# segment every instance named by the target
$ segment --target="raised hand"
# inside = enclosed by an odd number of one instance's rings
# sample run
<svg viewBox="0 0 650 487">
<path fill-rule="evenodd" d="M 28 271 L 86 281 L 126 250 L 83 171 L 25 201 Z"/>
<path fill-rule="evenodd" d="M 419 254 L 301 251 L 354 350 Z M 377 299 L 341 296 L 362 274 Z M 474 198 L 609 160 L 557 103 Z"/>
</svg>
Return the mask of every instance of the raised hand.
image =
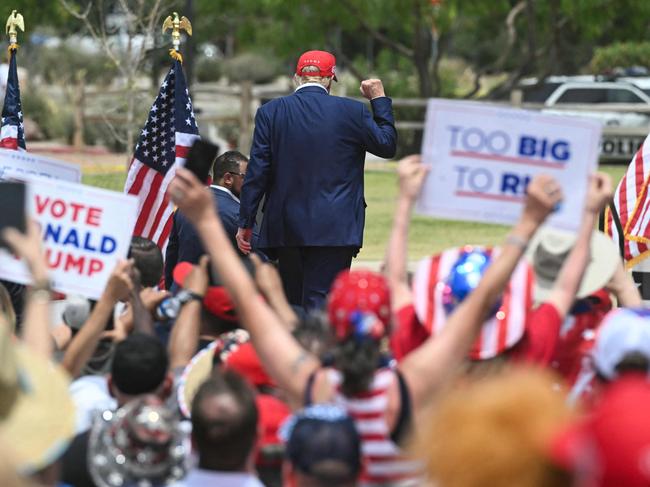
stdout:
<svg viewBox="0 0 650 487">
<path fill-rule="evenodd" d="M 368 79 L 363 81 L 360 86 L 360 90 L 363 97 L 367 98 L 369 100 L 376 98 L 385 96 L 384 88 L 381 80 L 377 79 Z"/>
<path fill-rule="evenodd" d="M 424 180 L 430 169 L 430 167 L 422 164 L 420 155 L 412 155 L 406 157 L 399 161 L 397 170 L 399 181 L 400 195 L 407 197 L 410 200 L 415 200 L 418 196 L 422 187 Z"/>
<path fill-rule="evenodd" d="M 209 277 L 208 270 L 209 258 L 207 255 L 203 255 L 199 260 L 198 265 L 193 266 L 191 270 L 186 277 L 183 283 L 183 288 L 201 296 L 205 296 L 209 283 Z"/>
<path fill-rule="evenodd" d="M 585 207 L 585 211 L 591 212 L 597 214 L 603 210 L 611 200 L 613 195 L 613 191 L 612 182 L 610 176 L 605 173 L 598 172 L 590 177 L 589 185 Z"/>
<path fill-rule="evenodd" d="M 25 235 L 14 228 L 6 228 L 2 234 L 2 238 L 6 241 L 13 253 L 22 258 L 29 268 L 35 282 L 43 281 L 47 280 L 47 264 L 42 250 L 40 229 L 38 225 L 35 221 L 30 219 L 27 223 Z"/>
<path fill-rule="evenodd" d="M 557 207 L 563 199 L 563 195 L 561 187 L 557 181 L 552 177 L 543 173 L 534 177 L 527 189 L 527 194 L 523 211 L 523 217 L 538 226 L 542 224 L 546 219 Z"/>
<path fill-rule="evenodd" d="M 216 217 L 214 200 L 208 188 L 203 185 L 196 177 L 193 173 L 184 168 L 178 168 L 175 177 L 170 184 L 168 189 L 168 193 L 174 203 L 190 221 L 190 222 L 196 226 L 204 220 L 212 216 Z"/>
<path fill-rule="evenodd" d="M 134 285 L 132 277 L 134 262 L 133 258 L 128 260 L 122 260 L 117 263 L 110 276 L 103 293 L 106 298 L 112 302 L 127 301 L 134 288 Z"/>
</svg>

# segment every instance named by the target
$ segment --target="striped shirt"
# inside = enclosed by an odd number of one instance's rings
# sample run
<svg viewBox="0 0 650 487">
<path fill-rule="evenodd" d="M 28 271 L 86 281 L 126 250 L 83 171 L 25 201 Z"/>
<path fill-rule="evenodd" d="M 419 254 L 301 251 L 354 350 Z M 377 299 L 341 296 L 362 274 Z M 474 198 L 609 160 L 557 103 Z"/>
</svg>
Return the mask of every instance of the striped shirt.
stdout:
<svg viewBox="0 0 650 487">
<path fill-rule="evenodd" d="M 336 386 L 336 394 L 334 402 L 344 408 L 354 420 L 362 440 L 362 454 L 364 461 L 364 468 L 361 478 L 361 485 L 370 487 L 387 486 L 412 486 L 421 485 L 421 467 L 419 463 L 409 459 L 391 439 L 391 432 L 386 421 L 386 412 L 388 405 L 388 391 L 390 387 L 398 378 L 395 371 L 387 368 L 376 370 L 374 378 L 367 392 L 351 397 L 347 397 L 341 392 L 342 374 L 334 369 L 328 369 L 328 378 Z"/>
</svg>

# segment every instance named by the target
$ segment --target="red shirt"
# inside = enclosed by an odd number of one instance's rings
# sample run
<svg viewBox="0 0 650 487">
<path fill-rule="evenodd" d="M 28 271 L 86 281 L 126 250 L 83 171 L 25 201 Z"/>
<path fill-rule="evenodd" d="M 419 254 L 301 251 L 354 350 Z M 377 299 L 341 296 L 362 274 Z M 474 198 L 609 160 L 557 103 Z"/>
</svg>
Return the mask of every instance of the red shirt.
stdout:
<svg viewBox="0 0 650 487">
<path fill-rule="evenodd" d="M 551 303 L 544 303 L 529 313 L 527 328 L 521 340 L 512 348 L 508 352 L 515 361 L 546 366 L 551 363 L 557 346 L 559 333 L 562 321 L 557 309 Z M 423 344 L 430 335 L 419 322 L 412 303 L 403 307 L 396 312 L 396 328 L 390 338 L 390 345 L 394 358 L 399 361 L 409 353 Z"/>
<path fill-rule="evenodd" d="M 573 385 L 582 368 L 584 359 L 592 348 L 595 342 L 596 331 L 605 316 L 612 308 L 612 303 L 609 293 L 604 290 L 600 290 L 588 297 L 591 305 L 586 311 L 574 313 L 567 317 L 559 338 L 558 346 L 552 360 L 553 368 L 564 377 L 569 385 Z"/>
</svg>

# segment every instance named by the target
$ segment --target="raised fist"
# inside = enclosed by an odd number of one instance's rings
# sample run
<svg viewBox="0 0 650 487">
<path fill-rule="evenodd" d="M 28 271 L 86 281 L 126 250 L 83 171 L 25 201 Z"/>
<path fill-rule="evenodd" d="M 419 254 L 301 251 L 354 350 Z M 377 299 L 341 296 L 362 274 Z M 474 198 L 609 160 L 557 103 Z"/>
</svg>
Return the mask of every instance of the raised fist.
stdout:
<svg viewBox="0 0 650 487">
<path fill-rule="evenodd" d="M 384 88 L 381 80 L 377 79 L 368 79 L 361 82 L 360 90 L 362 95 L 369 100 L 376 98 L 385 96 Z"/>
</svg>

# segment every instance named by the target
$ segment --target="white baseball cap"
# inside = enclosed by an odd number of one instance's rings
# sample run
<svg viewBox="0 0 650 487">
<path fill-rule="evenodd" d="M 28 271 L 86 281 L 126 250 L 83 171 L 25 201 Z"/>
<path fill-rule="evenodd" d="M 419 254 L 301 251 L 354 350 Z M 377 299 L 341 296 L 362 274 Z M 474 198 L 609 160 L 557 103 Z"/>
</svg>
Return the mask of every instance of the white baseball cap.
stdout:
<svg viewBox="0 0 650 487">
<path fill-rule="evenodd" d="M 650 360 L 650 309 L 636 309 L 620 308 L 609 312 L 605 317 L 600 327 L 592 355 L 597 371 L 607 379 L 614 379 L 618 375 L 616 369 L 625 356 L 631 353 L 639 353 L 645 356 Z"/>
</svg>

